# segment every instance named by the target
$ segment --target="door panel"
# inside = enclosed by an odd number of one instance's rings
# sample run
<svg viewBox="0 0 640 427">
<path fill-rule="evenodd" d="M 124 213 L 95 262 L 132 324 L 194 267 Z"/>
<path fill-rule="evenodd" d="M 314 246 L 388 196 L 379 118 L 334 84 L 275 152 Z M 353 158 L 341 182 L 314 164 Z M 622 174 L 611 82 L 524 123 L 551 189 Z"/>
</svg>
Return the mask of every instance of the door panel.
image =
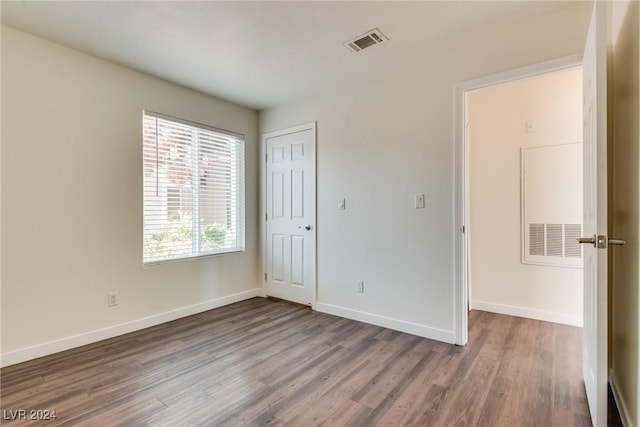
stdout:
<svg viewBox="0 0 640 427">
<path fill-rule="evenodd" d="M 285 236 L 280 234 L 273 234 L 272 237 L 272 258 L 271 256 L 272 262 L 270 268 L 272 275 L 272 280 L 277 282 L 284 283 L 285 277 L 284 273 L 285 269 Z"/>
<path fill-rule="evenodd" d="M 267 295 L 285 299 L 304 304 L 312 305 L 315 299 L 315 124 L 265 135 L 266 169 L 266 230 L 267 252 L 265 258 Z"/>
<path fill-rule="evenodd" d="M 292 218 L 297 219 L 304 219 L 304 169 L 295 169 L 291 171 L 292 195 Z"/>
<path fill-rule="evenodd" d="M 583 191 L 584 237 L 607 236 L 607 86 L 607 6 L 605 2 L 595 1 L 583 59 L 584 104 L 583 108 L 584 120 L 584 186 Z M 583 375 L 593 426 L 607 426 L 607 316 L 608 283 L 607 246 L 605 242 L 603 249 L 591 244 L 584 244 L 584 315 L 583 338 Z"/>
<path fill-rule="evenodd" d="M 304 287 L 304 236 L 295 236 L 295 235 L 291 237 L 292 245 L 291 243 L 292 251 L 292 285 L 300 286 Z"/>
<path fill-rule="evenodd" d="M 285 210 L 284 205 L 285 202 L 284 197 L 284 186 L 285 182 L 284 175 L 281 171 L 275 171 L 272 175 L 272 214 L 273 218 L 283 218 Z"/>
</svg>

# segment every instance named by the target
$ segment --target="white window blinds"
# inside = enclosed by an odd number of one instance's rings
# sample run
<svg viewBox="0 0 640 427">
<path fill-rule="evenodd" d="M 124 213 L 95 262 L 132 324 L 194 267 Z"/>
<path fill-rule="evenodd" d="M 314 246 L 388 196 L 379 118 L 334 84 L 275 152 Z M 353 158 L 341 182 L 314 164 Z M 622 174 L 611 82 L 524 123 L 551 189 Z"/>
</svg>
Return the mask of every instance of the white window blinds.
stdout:
<svg viewBox="0 0 640 427">
<path fill-rule="evenodd" d="M 211 254 L 245 251 L 245 237 L 244 136 L 146 111 L 143 115 L 144 226 L 143 237 L 143 259 L 145 263 L 193 257 Z"/>
</svg>

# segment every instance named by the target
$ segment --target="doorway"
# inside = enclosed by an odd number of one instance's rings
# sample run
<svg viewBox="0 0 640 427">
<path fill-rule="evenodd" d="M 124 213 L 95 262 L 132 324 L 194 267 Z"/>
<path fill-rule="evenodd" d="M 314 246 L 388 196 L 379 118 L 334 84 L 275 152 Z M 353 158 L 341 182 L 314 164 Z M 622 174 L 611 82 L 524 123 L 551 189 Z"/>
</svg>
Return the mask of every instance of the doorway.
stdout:
<svg viewBox="0 0 640 427">
<path fill-rule="evenodd" d="M 582 235 L 583 205 L 582 133 L 583 129 L 582 100 L 582 67 L 573 67 L 493 85 L 467 92 L 465 97 L 466 135 L 469 161 L 467 193 L 468 227 L 468 264 L 469 308 L 503 314 L 582 327 L 583 307 L 583 268 L 582 249 L 577 240 Z"/>
<path fill-rule="evenodd" d="M 471 240 L 473 223 L 470 208 L 470 150 L 468 137 L 472 124 L 468 122 L 468 110 L 467 99 L 474 91 L 515 82 L 525 79 L 539 78 L 554 72 L 566 72 L 577 69 L 581 66 L 581 58 L 578 54 L 467 81 L 455 86 L 455 124 L 456 194 L 456 225 L 455 252 L 456 271 L 455 316 L 456 343 L 460 345 L 466 344 L 468 331 L 468 310 L 473 302 L 469 284 L 471 277 L 469 268 L 472 264 L 472 245 Z M 506 122 L 502 125 L 518 127 L 522 133 L 530 132 L 539 135 L 544 134 L 547 126 L 533 117 L 521 121 Z M 516 238 L 520 240 L 522 235 L 521 198 L 511 201 L 511 206 L 515 205 Z M 499 222 L 497 227 L 490 231 L 489 240 L 479 242 L 489 245 L 494 236 L 503 231 Z M 520 171 L 522 156 L 521 147 L 516 146 L 516 170 Z M 521 175 L 510 183 L 518 195 L 521 190 Z M 515 257 L 522 263 L 523 245 L 518 243 L 515 250 Z M 581 138 L 577 139 L 554 140 L 549 145 L 580 142 Z M 504 159 L 495 158 L 494 169 L 500 169 Z M 509 314 L 522 315 L 526 313 L 511 313 Z M 564 224 L 561 233 L 565 233 Z"/>
<path fill-rule="evenodd" d="M 315 122 L 265 134 L 263 138 L 266 165 L 265 172 L 265 227 L 264 268 L 265 292 L 267 296 L 271 296 L 306 305 L 314 306 L 316 297 L 316 208 L 315 159 L 316 131 Z"/>
</svg>

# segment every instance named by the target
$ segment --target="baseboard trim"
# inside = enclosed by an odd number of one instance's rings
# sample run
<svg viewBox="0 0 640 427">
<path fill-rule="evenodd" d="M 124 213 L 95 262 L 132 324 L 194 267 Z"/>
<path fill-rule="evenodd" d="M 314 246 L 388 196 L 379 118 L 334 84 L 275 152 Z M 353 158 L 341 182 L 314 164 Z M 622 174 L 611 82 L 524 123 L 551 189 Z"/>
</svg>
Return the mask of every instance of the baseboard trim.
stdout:
<svg viewBox="0 0 640 427">
<path fill-rule="evenodd" d="M 449 331 L 420 324 L 388 317 L 335 305 L 320 302 L 316 302 L 315 308 L 317 311 L 371 324 L 439 341 L 454 344 L 456 339 L 454 331 Z"/>
<path fill-rule="evenodd" d="M 475 300 L 470 302 L 470 308 L 485 311 L 496 313 L 503 314 L 532 319 L 557 323 L 574 326 L 582 327 L 582 316 L 574 316 L 561 313 L 516 306 L 493 303 L 483 301 Z"/>
<path fill-rule="evenodd" d="M 628 427 L 632 426 L 629 420 L 629 411 L 625 401 L 620 394 L 618 389 L 616 377 L 614 369 L 609 369 L 609 381 L 616 406 L 617 406 L 618 410 L 622 423 L 624 427 Z"/>
<path fill-rule="evenodd" d="M 5 367 L 74 348 L 93 343 L 167 322 L 199 313 L 255 297 L 265 296 L 262 287 L 237 293 L 223 297 L 153 315 L 139 319 L 60 339 L 0 354 L 0 367 Z"/>
</svg>

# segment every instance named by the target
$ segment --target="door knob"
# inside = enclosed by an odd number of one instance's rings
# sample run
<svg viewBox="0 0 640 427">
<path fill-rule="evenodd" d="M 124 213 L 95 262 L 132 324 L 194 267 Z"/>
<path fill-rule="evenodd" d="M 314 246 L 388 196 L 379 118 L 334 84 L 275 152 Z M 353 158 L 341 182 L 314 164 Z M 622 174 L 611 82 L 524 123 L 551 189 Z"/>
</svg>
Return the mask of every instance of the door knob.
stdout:
<svg viewBox="0 0 640 427">
<path fill-rule="evenodd" d="M 585 238 L 582 237 L 577 239 L 578 243 L 583 244 L 593 244 L 595 247 L 596 241 L 596 236 L 594 235 L 593 237 Z"/>
<path fill-rule="evenodd" d="M 626 241 L 622 239 L 610 238 L 608 240 L 608 244 L 611 245 L 615 245 L 624 246 L 626 243 Z"/>
<path fill-rule="evenodd" d="M 577 239 L 578 242 L 582 244 L 593 244 L 594 247 L 599 248 L 605 248 L 609 245 L 615 245 L 622 246 L 626 244 L 626 241 L 622 239 L 611 238 L 607 238 L 607 236 L 601 235 L 597 235 L 599 236 L 594 235 L 593 237 L 584 238 L 582 237 Z"/>
<path fill-rule="evenodd" d="M 298 226 L 298 229 L 302 229 L 303 228 L 308 231 L 309 230 L 311 230 L 312 226 L 309 224 L 302 226 Z"/>
</svg>

